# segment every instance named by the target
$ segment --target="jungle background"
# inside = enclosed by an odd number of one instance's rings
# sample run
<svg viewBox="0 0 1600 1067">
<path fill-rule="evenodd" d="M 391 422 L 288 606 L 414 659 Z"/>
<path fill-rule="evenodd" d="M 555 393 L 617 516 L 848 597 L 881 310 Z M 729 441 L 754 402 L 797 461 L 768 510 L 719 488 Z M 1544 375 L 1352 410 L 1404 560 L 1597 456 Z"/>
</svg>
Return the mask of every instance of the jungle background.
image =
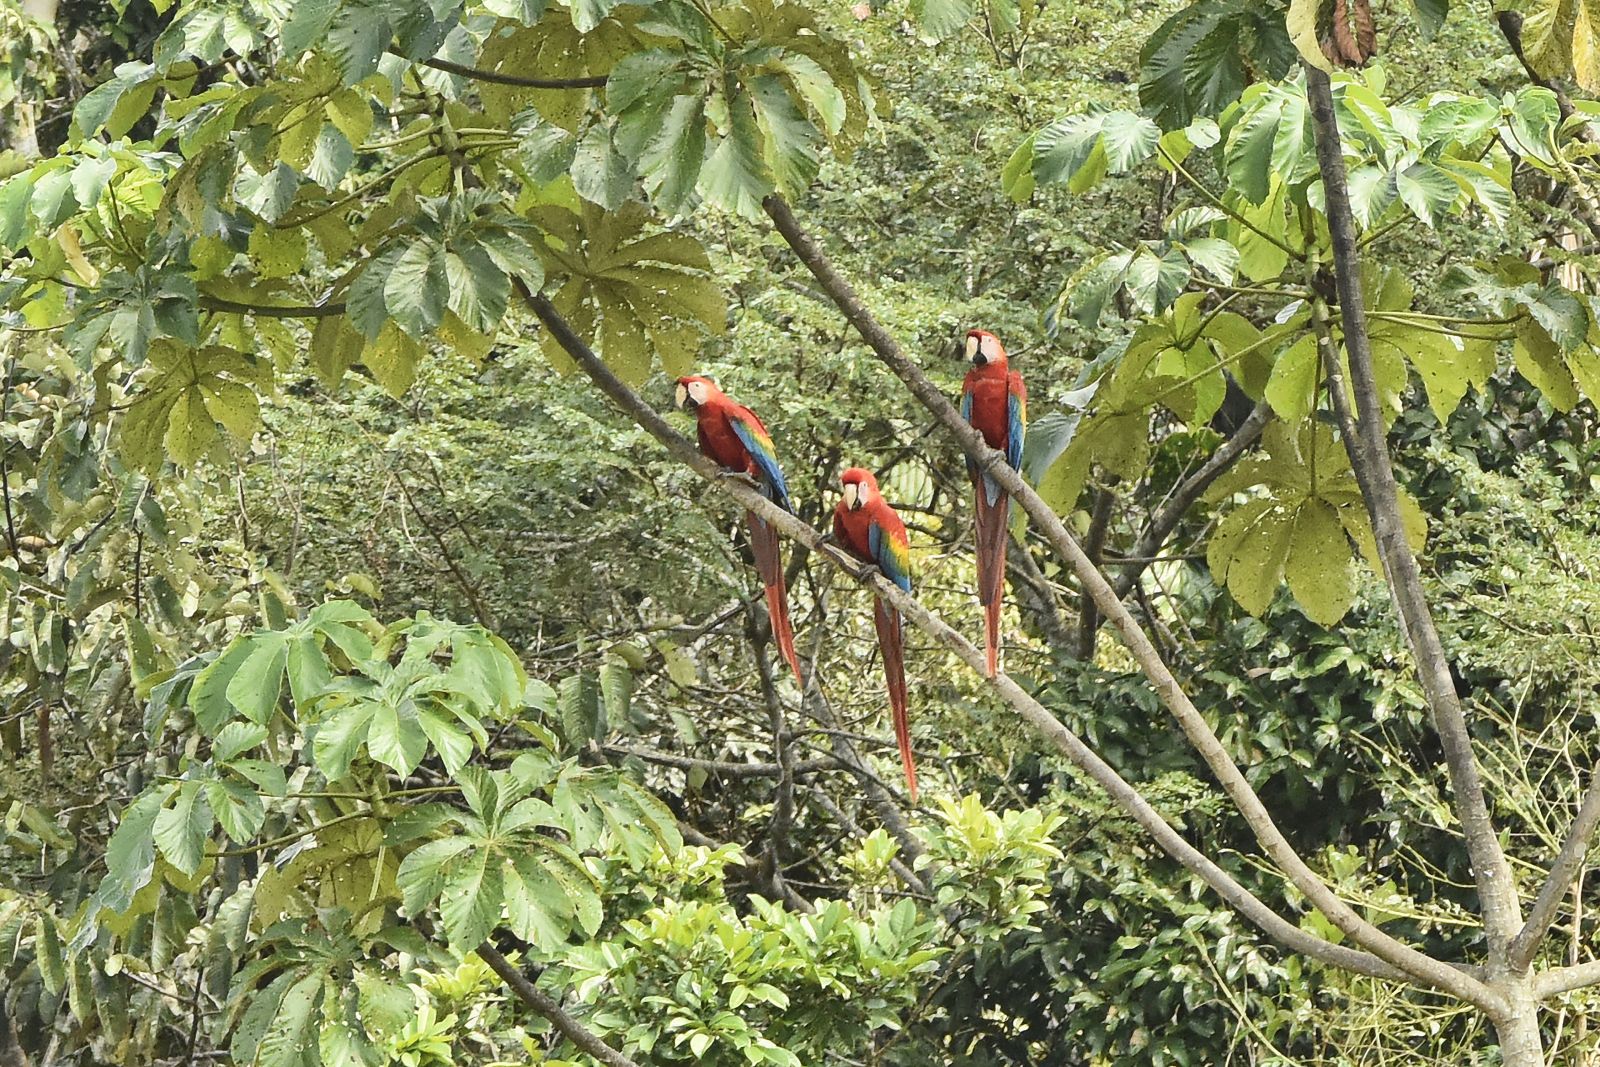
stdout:
<svg viewBox="0 0 1600 1067">
<path fill-rule="evenodd" d="M 1365 916 L 1447 958 L 1474 951 L 1473 882 L 1443 794 L 1440 756 L 1383 583 L 1340 533 L 1337 574 L 1247 558 L 1271 580 L 1237 586 L 1215 550 L 1229 496 L 1195 493 L 1155 541 L 1143 535 L 1208 456 L 1233 437 L 1256 460 L 1293 437 L 1263 427 L 1266 377 L 1293 345 L 1267 346 L 1260 382 L 1214 368 L 1184 405 L 1149 404 L 1086 451 L 1096 384 L 1192 291 L 1267 333 L 1295 318 L 1292 290 L 1226 240 L 1195 186 L 1234 190 L 1303 165 L 1280 140 L 1242 161 L 1200 142 L 1247 84 L 1294 86 L 1294 49 L 1238 3 L 743 4 L 196 2 L 0 2 L 4 548 L 0 574 L 0 959 L 10 1063 L 590 1063 L 472 950 L 488 942 L 609 1044 L 642 1063 L 1293 1064 L 1498 1063 L 1492 1030 L 1457 1002 L 1307 962 L 1264 940 L 1039 739 L 943 647 L 907 631 L 921 803 L 903 795 L 865 594 L 800 550 L 790 565 L 796 630 L 816 685 L 802 694 L 775 663 L 736 508 L 672 459 L 563 360 L 515 294 L 543 285 L 645 397 L 665 410 L 675 373 L 707 372 L 768 423 L 803 519 L 823 523 L 843 465 L 873 467 L 909 525 L 919 598 L 975 635 L 969 487 L 961 453 L 877 362 L 752 204 L 774 186 L 788 193 L 875 313 L 952 396 L 966 328 L 995 331 L 1029 382 L 1034 433 L 1025 469 L 1110 572 L 1290 838 Z M 1415 323 L 1446 322 L 1479 360 L 1400 370 L 1391 440 L 1400 479 L 1428 521 L 1424 571 L 1491 790 L 1531 885 L 1560 840 L 1594 758 L 1599 460 L 1586 351 L 1595 254 L 1585 39 L 1587 5 L 1525 3 L 1510 15 L 1569 24 L 1519 59 L 1493 6 L 1376 3 L 1378 56 L 1351 77 L 1390 108 L 1373 137 L 1418 144 L 1443 92 L 1493 105 L 1467 152 L 1483 182 L 1410 182 L 1365 201 L 1366 255 Z M 1008 587 L 1006 668 L 1237 878 L 1287 911 L 1304 904 L 1254 856 L 1248 833 L 1066 572 L 1019 521 Z M 791 102 L 757 109 L 769 162 L 708 157 L 698 193 L 680 148 L 638 148 L 622 88 L 499 86 L 417 60 L 578 80 L 612 71 L 642 40 L 715 50 L 751 26 L 789 34 Z M 1017 151 L 1060 120 L 1140 113 L 1191 131 L 1190 181 L 1151 160 L 1156 134 L 1097 131 L 1053 173 Z M 1580 989 L 1551 1006 L 1543 1028 L 1552 1063 L 1592 1062 L 1596 994 Z M 1590 961 L 1597 888 L 1580 878 L 1547 953 L 1564 964 Z M 470 230 L 476 252 L 404 273 L 402 231 L 446 246 Z M 1160 264 L 1132 282 L 1105 263 L 1140 248 Z M 348 294 L 349 317 L 283 314 Z M 712 131 L 739 129 L 717 90 L 710 75 Z M 368 260 L 403 280 L 359 292 Z M 1534 127 L 1550 134 L 1545 157 L 1514 138 Z M 627 285 L 678 293 L 665 313 Z M 1189 32 L 1176 66 L 1156 45 Z"/>
</svg>

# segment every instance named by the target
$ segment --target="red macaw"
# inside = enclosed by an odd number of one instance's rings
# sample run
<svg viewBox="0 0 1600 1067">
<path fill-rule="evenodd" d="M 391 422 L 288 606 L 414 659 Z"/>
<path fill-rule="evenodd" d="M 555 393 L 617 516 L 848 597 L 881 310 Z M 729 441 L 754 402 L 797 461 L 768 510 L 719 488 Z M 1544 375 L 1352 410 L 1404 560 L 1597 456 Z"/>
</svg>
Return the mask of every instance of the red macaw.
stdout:
<svg viewBox="0 0 1600 1067">
<path fill-rule="evenodd" d="M 874 474 L 862 468 L 852 467 L 842 472 L 843 495 L 834 512 L 833 537 L 852 554 L 878 568 L 886 578 L 907 592 L 911 592 L 909 546 L 904 524 L 879 491 Z M 903 660 L 902 620 L 897 610 L 881 600 L 875 600 L 874 620 L 883 660 L 896 737 L 912 802 L 916 801 L 918 790 L 907 716 L 907 691 Z"/>
<path fill-rule="evenodd" d="M 1019 373 L 1008 370 L 1006 352 L 995 335 L 979 330 L 968 331 L 964 353 L 973 365 L 964 380 L 961 409 L 963 417 L 981 432 L 988 446 L 1004 452 L 1009 466 L 1020 471 L 1026 423 L 1026 388 Z M 1011 500 L 998 484 L 969 460 L 968 467 L 974 486 L 976 501 L 976 555 L 980 604 L 985 608 L 987 671 L 992 678 L 998 669 L 1001 613 Z"/>
<path fill-rule="evenodd" d="M 778 463 L 771 437 L 760 419 L 749 409 L 729 399 L 711 379 L 700 375 L 677 378 L 676 406 L 691 409 L 697 417 L 699 446 L 703 453 L 728 471 L 749 477 L 761 493 L 785 511 L 794 512 L 784 477 Z M 758 574 L 764 586 L 774 640 L 803 690 L 804 682 L 796 653 L 788 608 L 786 587 L 776 530 L 752 512 L 747 512 L 752 550 Z"/>
</svg>

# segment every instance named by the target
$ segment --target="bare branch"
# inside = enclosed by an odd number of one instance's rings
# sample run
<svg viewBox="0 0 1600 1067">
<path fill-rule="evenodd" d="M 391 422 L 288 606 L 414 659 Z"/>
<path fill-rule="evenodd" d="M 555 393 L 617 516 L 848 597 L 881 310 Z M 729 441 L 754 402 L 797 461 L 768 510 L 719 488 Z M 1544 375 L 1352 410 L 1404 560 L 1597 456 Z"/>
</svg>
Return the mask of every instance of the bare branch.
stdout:
<svg viewBox="0 0 1600 1067">
<path fill-rule="evenodd" d="M 1511 943 L 1508 952 L 1508 965 L 1514 971 L 1522 971 L 1528 967 L 1554 919 L 1561 900 L 1566 894 L 1586 859 L 1595 831 L 1600 825 L 1600 774 L 1595 774 L 1565 839 L 1551 867 L 1547 878 L 1522 929 Z"/>
<path fill-rule="evenodd" d="M 1367 328 L 1358 249 L 1330 80 L 1325 72 L 1306 64 L 1306 78 L 1335 265 L 1338 300 L 1356 410 L 1355 434 L 1341 434 L 1368 511 L 1390 591 L 1411 649 L 1442 745 L 1458 819 L 1462 826 L 1476 881 L 1491 954 L 1503 948 L 1521 927 L 1520 909 L 1509 867 L 1489 813 L 1465 717 L 1423 588 L 1419 566 L 1408 542 L 1398 503 L 1398 489 L 1390 461 Z M 1329 339 L 1325 296 L 1313 297 L 1313 314 L 1321 303 L 1320 327 L 1324 360 L 1331 378 L 1337 378 L 1338 361 Z"/>
<path fill-rule="evenodd" d="M 1535 993 L 1542 1000 L 1570 991 L 1600 984 L 1600 961 L 1590 961 L 1579 965 L 1554 968 L 1535 975 L 1533 981 Z"/>
<path fill-rule="evenodd" d="M 1432 959 L 1379 933 L 1386 954 L 1406 960 L 1404 969 L 1370 952 L 1324 941 L 1282 917 L 1181 836 L 1139 792 L 1009 676 L 1002 671 L 985 683 L 1105 791 L 1175 859 L 1199 876 L 1231 906 L 1289 950 L 1362 974 L 1444 990 L 1492 1012 L 1503 1008 L 1501 998 L 1471 974 Z M 868 587 L 982 676 L 985 670 L 985 654 L 911 596 L 820 538 L 819 532 L 773 504 L 754 488 L 721 476 L 717 467 L 611 372 L 542 295 L 530 295 L 530 305 L 557 341 L 608 397 L 666 447 L 667 451 L 747 509 Z M 1375 931 L 1332 894 L 1291 850 L 1287 853 L 1300 868 L 1297 886 L 1304 880 L 1331 903 L 1316 905 L 1332 918 L 1355 919 L 1350 925 L 1369 941 Z M 980 464 L 996 471 L 1008 493 L 1025 487 L 999 452 L 977 453 Z M 1090 568 L 1098 583 L 1095 596 L 1115 624 L 1118 615 L 1137 632 L 1137 627 L 1103 578 Z M 1204 725 L 1197 712 L 1182 699 L 1190 714 Z M 1220 751 L 1214 735 L 1210 743 Z"/>
<path fill-rule="evenodd" d="M 1317 909 L 1356 944 L 1422 984 L 1442 989 L 1488 1010 L 1500 1008 L 1500 996 L 1474 978 L 1399 941 L 1375 927 L 1339 898 L 1294 850 L 1209 725 L 1178 682 L 1136 620 L 1057 515 L 1006 461 L 1003 453 L 990 448 L 882 327 L 815 241 L 801 227 L 785 200 L 773 194 L 762 203 L 782 235 L 878 357 L 905 383 L 914 396 L 938 418 L 971 459 L 1017 501 L 1094 600 L 1239 811 L 1268 856 Z"/>
<path fill-rule="evenodd" d="M 476 948 L 477 955 L 502 979 L 523 1002 L 552 1023 L 559 1032 L 581 1050 L 609 1067 L 640 1067 L 637 1063 L 611 1047 L 574 1017 L 568 1013 L 554 1000 L 539 989 L 487 941 Z"/>
<path fill-rule="evenodd" d="M 541 89 L 574 89 L 603 87 L 607 82 L 607 77 L 603 75 L 562 78 L 535 78 L 490 71 L 463 65 L 436 58 L 421 61 L 423 65 L 445 72 L 475 80 L 496 84 Z"/>
<path fill-rule="evenodd" d="M 1176 488 L 1141 533 L 1135 545 L 1127 552 L 1120 571 L 1112 581 L 1112 588 L 1123 598 L 1129 593 L 1151 560 L 1156 557 L 1188 510 L 1220 475 L 1226 472 L 1258 439 L 1273 415 L 1270 405 L 1261 400 L 1235 431 L 1198 470 Z"/>
<path fill-rule="evenodd" d="M 311 318 L 332 317 L 344 314 L 347 306 L 342 302 L 316 305 L 273 305 L 250 303 L 202 295 L 197 302 L 202 309 L 232 313 L 239 313 L 278 318 Z"/>
<path fill-rule="evenodd" d="M 709 774 L 728 779 L 778 778 L 783 771 L 779 764 L 760 762 L 751 763 L 732 761 L 702 759 L 635 747 L 608 744 L 601 747 L 606 752 L 613 755 L 637 758 L 645 762 L 685 770 L 702 770 Z M 806 774 L 836 766 L 838 761 L 831 759 L 816 759 L 794 763 L 793 774 Z"/>
</svg>

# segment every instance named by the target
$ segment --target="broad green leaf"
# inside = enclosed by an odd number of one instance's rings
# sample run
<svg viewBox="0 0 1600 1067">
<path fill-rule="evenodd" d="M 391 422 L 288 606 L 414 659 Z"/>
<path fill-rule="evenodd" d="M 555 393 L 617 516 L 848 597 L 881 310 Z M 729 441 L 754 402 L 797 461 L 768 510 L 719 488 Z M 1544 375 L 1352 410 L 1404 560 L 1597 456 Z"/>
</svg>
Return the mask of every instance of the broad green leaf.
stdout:
<svg viewBox="0 0 1600 1067">
<path fill-rule="evenodd" d="M 280 633 L 261 633 L 251 639 L 251 652 L 239 665 L 226 687 L 226 698 L 240 713 L 253 722 L 266 724 L 277 708 L 287 657 L 286 641 Z"/>
<path fill-rule="evenodd" d="M 403 777 L 411 774 L 426 755 L 427 737 L 422 728 L 417 707 L 408 700 L 398 708 L 386 702 L 379 702 L 373 706 L 367 737 L 368 754 L 371 758 L 390 767 Z"/>
<path fill-rule="evenodd" d="M 1318 387 L 1321 380 L 1321 362 L 1315 336 L 1307 332 L 1280 354 L 1274 364 L 1265 389 L 1264 397 L 1278 416 L 1289 422 L 1295 422 L 1310 415 L 1315 408 Z"/>
<path fill-rule="evenodd" d="M 1333 508 L 1318 499 L 1308 499 L 1296 515 L 1285 566 L 1285 574 L 1291 591 L 1302 610 L 1312 621 L 1324 626 L 1332 626 L 1344 616 L 1355 597 L 1355 579 L 1352 556 L 1344 530 Z"/>
<path fill-rule="evenodd" d="M 213 824 L 212 811 L 201 790 L 201 782 L 187 780 L 178 788 L 171 801 L 156 814 L 152 827 L 152 837 L 162 856 L 176 869 L 186 875 L 192 875 L 199 869 Z"/>
<path fill-rule="evenodd" d="M 413 338 L 420 338 L 435 328 L 440 322 L 449 297 L 444 250 L 431 241 L 419 240 L 406 247 L 395 260 L 384 281 L 383 295 L 385 308 L 403 330 Z"/>
</svg>

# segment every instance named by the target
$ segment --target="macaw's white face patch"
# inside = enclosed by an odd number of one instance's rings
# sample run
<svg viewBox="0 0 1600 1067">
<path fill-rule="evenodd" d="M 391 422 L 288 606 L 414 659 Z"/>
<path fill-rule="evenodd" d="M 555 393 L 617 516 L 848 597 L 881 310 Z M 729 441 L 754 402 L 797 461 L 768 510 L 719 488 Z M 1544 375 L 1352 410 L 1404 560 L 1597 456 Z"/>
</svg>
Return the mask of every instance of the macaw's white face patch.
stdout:
<svg viewBox="0 0 1600 1067">
<path fill-rule="evenodd" d="M 692 380 L 686 383 L 680 382 L 677 387 L 676 394 L 676 404 L 680 409 L 690 403 L 698 407 L 706 402 L 707 394 L 707 386 L 704 381 Z"/>
</svg>

